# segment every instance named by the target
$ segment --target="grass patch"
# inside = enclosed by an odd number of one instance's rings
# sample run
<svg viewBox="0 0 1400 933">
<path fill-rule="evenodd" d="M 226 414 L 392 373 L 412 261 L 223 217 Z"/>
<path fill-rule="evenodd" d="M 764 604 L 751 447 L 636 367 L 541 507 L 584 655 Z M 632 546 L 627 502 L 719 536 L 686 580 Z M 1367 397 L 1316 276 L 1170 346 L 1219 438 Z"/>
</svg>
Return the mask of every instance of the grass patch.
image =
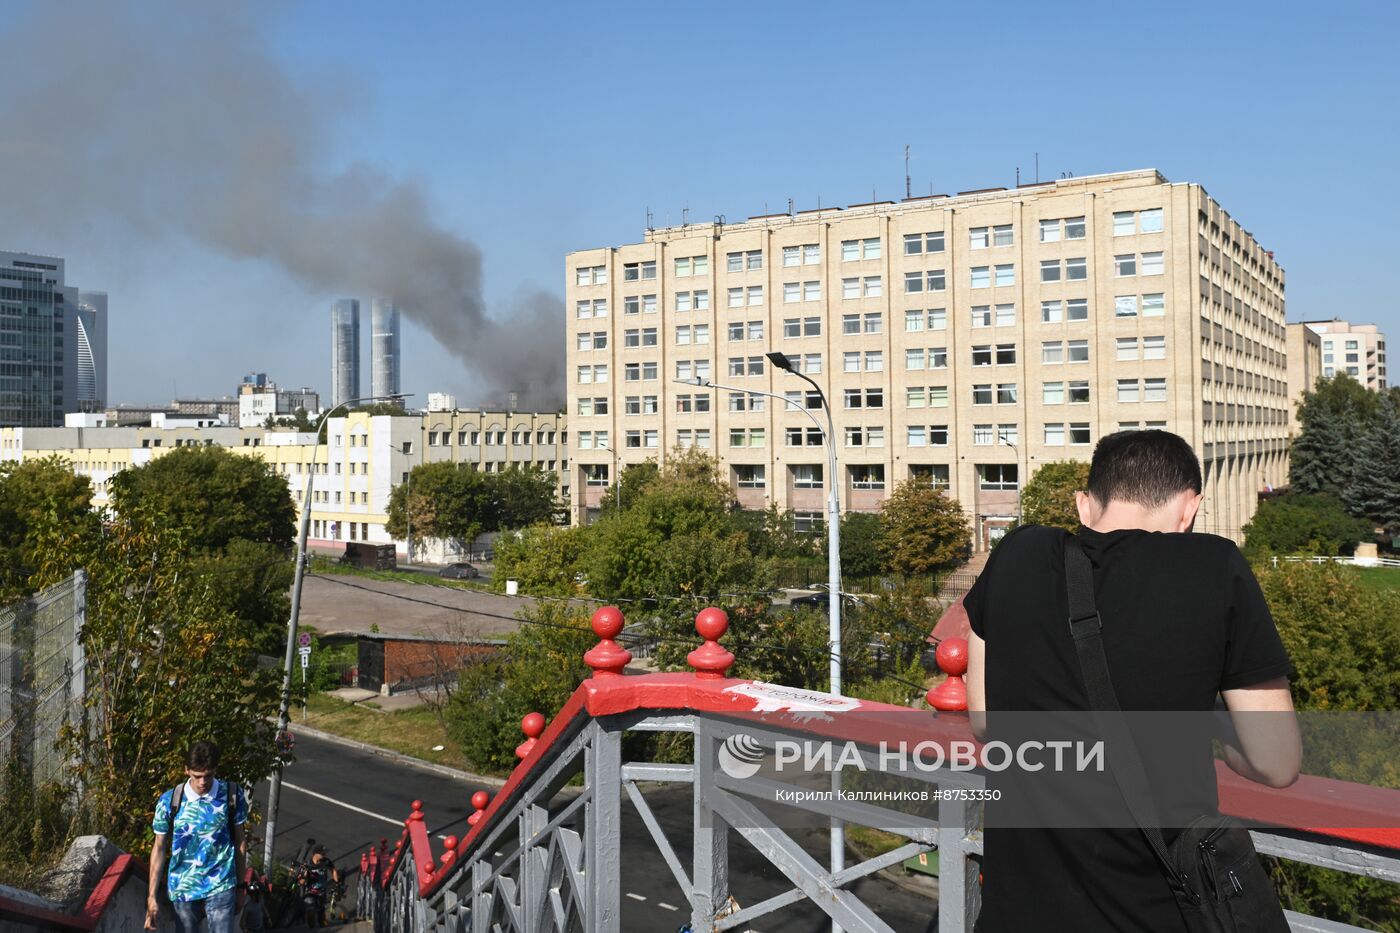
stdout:
<svg viewBox="0 0 1400 933">
<path fill-rule="evenodd" d="M 1386 567 L 1353 567 L 1358 582 L 1364 587 L 1371 590 L 1380 592 L 1387 591 L 1400 591 L 1400 568 Z"/>
<path fill-rule="evenodd" d="M 324 693 L 317 693 L 310 697 L 305 725 L 343 737 L 425 760 L 454 767 L 463 767 L 464 760 L 460 747 L 449 738 L 432 711 L 424 707 L 384 712 L 349 703 Z M 299 712 L 294 712 L 291 728 L 294 734 L 301 721 Z M 435 745 L 444 745 L 443 751 L 432 751 Z"/>
<path fill-rule="evenodd" d="M 863 826 L 847 825 L 845 830 L 847 844 L 865 859 L 892 851 L 907 843 L 908 839 L 888 832 Z"/>
<path fill-rule="evenodd" d="M 364 569 L 341 564 L 334 560 L 323 557 L 316 557 L 312 559 L 311 572 L 326 575 L 345 575 L 372 579 L 401 582 L 450 588 L 491 592 L 490 585 L 476 580 L 459 580 L 440 577 L 433 573 L 404 570 L 395 570 L 389 571 Z"/>
</svg>

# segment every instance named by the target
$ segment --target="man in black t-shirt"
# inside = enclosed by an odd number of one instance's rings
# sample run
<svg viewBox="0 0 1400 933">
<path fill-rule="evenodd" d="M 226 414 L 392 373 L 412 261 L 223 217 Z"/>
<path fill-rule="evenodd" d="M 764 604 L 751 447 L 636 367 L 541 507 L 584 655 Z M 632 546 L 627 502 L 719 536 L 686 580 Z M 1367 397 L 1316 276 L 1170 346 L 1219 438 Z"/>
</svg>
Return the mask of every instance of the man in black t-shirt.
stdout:
<svg viewBox="0 0 1400 933">
<path fill-rule="evenodd" d="M 1111 679 L 1122 710 L 1209 712 L 1221 695 L 1230 711 L 1292 711 L 1287 679 L 1290 665 L 1256 579 L 1232 540 L 1190 532 L 1201 500 L 1201 471 L 1187 442 L 1165 431 L 1132 431 L 1103 437 L 1093 455 L 1087 492 L 1076 493 L 1082 526 L 1078 537 L 1093 566 L 1096 598 Z M 1186 927 L 1144 835 L 1129 820 L 1112 829 L 999 827 L 996 803 L 988 804 L 980 933 L 1023 933 L 1028 930 L 1121 931 L 1183 931 Z M 964 603 L 971 623 L 967 683 L 974 730 L 998 711 L 1083 711 L 1089 709 L 1081 668 L 1069 631 L 1064 562 L 1066 531 L 1025 525 L 1001 540 Z M 1164 801 L 1164 822 L 1216 807 L 1214 771 L 1208 742 L 1169 762 L 1148 743 L 1139 743 L 1154 795 Z M 1287 741 L 1264 748 L 1249 736 L 1225 747 L 1227 765 L 1252 780 L 1283 787 L 1297 777 L 1300 755 L 1295 731 Z M 1103 776 L 1099 792 L 1114 795 L 1111 777 Z"/>
</svg>

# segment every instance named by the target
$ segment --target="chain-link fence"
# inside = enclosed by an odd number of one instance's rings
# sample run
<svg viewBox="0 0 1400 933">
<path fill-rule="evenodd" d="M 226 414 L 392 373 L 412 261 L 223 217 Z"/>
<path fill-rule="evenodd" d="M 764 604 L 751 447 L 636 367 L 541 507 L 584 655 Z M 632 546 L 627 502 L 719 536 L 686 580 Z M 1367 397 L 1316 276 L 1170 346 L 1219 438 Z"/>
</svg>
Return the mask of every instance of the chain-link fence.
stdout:
<svg viewBox="0 0 1400 933">
<path fill-rule="evenodd" d="M 66 724 L 81 728 L 84 721 L 84 654 L 80 639 L 86 606 L 86 574 L 78 570 L 67 580 L 19 602 L 0 608 L 0 759 L 22 762 L 37 784 L 61 778 L 65 763 L 59 737 Z"/>
</svg>

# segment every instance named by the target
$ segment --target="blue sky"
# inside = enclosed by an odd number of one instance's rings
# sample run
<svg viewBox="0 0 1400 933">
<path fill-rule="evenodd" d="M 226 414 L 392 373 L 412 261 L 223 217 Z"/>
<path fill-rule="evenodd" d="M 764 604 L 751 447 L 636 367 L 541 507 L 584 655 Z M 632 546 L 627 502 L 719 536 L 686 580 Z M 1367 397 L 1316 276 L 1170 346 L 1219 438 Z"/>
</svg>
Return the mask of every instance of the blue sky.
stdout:
<svg viewBox="0 0 1400 933">
<path fill-rule="evenodd" d="M 1042 179 L 1154 166 L 1172 180 L 1201 182 L 1288 270 L 1288 320 L 1339 315 L 1400 333 L 1400 274 L 1393 231 L 1400 207 L 1391 173 L 1400 154 L 1400 68 L 1389 45 L 1400 23 L 1394 4 L 903 4 L 899 3 L 505 4 L 309 2 L 265 8 L 256 25 L 274 56 L 323 117 L 308 126 L 319 167 L 329 174 L 361 161 L 422 187 L 438 224 L 477 243 L 483 254 L 486 307 L 499 309 L 524 288 L 543 288 L 563 298 L 565 253 L 573 249 L 637 241 L 649 207 L 659 225 L 723 214 L 733 221 L 795 203 L 799 209 L 903 195 L 903 146 L 910 145 L 914 193 L 1006 185 L 1032 178 L 1037 151 Z M 328 317 L 335 291 L 307 286 L 263 261 L 225 257 L 172 231 L 128 229 L 98 217 L 84 233 L 34 233 L 8 225 L 0 211 L 0 244 L 67 256 L 70 280 L 111 292 L 111 396 L 120 401 L 164 401 L 177 384 L 180 395 L 229 393 L 246 370 L 265 370 L 281 383 L 328 387 Z M 406 391 L 453 390 L 465 405 L 482 400 L 463 364 L 412 325 L 404 338 Z"/>
</svg>

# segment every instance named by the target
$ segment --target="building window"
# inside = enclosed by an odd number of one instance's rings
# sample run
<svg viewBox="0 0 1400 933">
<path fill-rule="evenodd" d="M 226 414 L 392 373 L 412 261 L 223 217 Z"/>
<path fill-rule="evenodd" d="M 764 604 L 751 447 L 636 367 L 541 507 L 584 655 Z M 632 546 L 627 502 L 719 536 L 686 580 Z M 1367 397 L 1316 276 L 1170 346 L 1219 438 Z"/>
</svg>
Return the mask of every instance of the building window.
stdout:
<svg viewBox="0 0 1400 933">
<path fill-rule="evenodd" d="M 993 401 L 993 389 L 991 384 L 974 384 L 972 387 L 972 404 L 977 405 L 991 405 Z"/>
<path fill-rule="evenodd" d="M 988 248 L 990 244 L 989 228 L 984 226 L 969 229 L 969 248 L 974 249 L 979 249 Z"/>
<path fill-rule="evenodd" d="M 991 281 L 991 270 L 989 266 L 982 266 L 978 267 L 972 267 L 970 271 L 970 288 L 983 288 L 990 287 Z"/>
<path fill-rule="evenodd" d="M 1140 384 L 1138 379 L 1117 379 L 1117 401 L 1121 403 L 1137 403 L 1140 399 Z"/>
<path fill-rule="evenodd" d="M 1135 214 L 1131 211 L 1113 212 L 1113 236 L 1117 237 L 1119 236 L 1132 235 L 1136 232 L 1135 219 Z"/>
<path fill-rule="evenodd" d="M 739 488 L 766 488 L 766 465 L 735 465 L 733 468 L 735 485 Z"/>
<path fill-rule="evenodd" d="M 906 332 L 918 332 L 925 330 L 925 315 L 923 310 L 907 310 L 905 313 L 905 328 Z"/>
<path fill-rule="evenodd" d="M 1115 296 L 1115 317 L 1121 318 L 1130 317 L 1135 317 L 1138 312 L 1138 297 L 1135 295 Z"/>
<path fill-rule="evenodd" d="M 980 489 L 988 491 L 1005 490 L 1015 491 L 1018 487 L 1018 464 L 978 464 L 977 468 Z"/>
<path fill-rule="evenodd" d="M 1163 232 L 1163 212 L 1162 208 L 1142 210 L 1139 215 L 1139 226 L 1140 232 L 1145 234 L 1150 233 Z"/>
<path fill-rule="evenodd" d="M 1079 380 L 1068 382 L 1068 402 L 1071 404 L 1084 404 L 1089 402 L 1090 398 L 1090 392 L 1088 380 Z"/>
<path fill-rule="evenodd" d="M 930 484 L 936 488 L 945 489 L 949 488 L 949 482 L 950 470 L 948 464 L 910 464 L 910 476 L 911 480 Z"/>
<path fill-rule="evenodd" d="M 993 236 L 993 245 L 997 247 L 1001 247 L 1014 245 L 1014 233 L 1012 225 L 997 225 L 992 228 Z"/>
<path fill-rule="evenodd" d="M 1064 423 L 1045 423 L 1044 429 L 1043 443 L 1048 446 L 1063 446 L 1065 442 L 1065 428 Z"/>
<path fill-rule="evenodd" d="M 1071 258 L 1065 260 L 1065 277 L 1066 281 L 1081 281 L 1087 279 L 1087 260 L 1083 257 Z"/>
<path fill-rule="evenodd" d="M 926 352 L 924 349 L 919 348 L 906 350 L 906 371 L 921 370 L 925 368 Z"/>
<path fill-rule="evenodd" d="M 1041 306 L 1041 313 L 1042 323 L 1060 323 L 1063 319 L 1063 303 L 1057 300 L 1055 301 L 1042 301 Z"/>
<path fill-rule="evenodd" d="M 1084 216 L 1065 218 L 1065 239 L 1070 240 L 1084 239 L 1086 236 L 1086 228 Z"/>
<path fill-rule="evenodd" d="M 816 464 L 799 464 L 790 466 L 793 487 L 811 489 L 823 487 L 823 466 Z"/>
<path fill-rule="evenodd" d="M 928 369 L 943 369 L 947 367 L 947 353 L 946 348 L 938 347 L 940 348 L 929 348 L 928 353 Z"/>
<path fill-rule="evenodd" d="M 991 345 L 981 345 L 979 346 L 973 346 L 971 350 L 971 364 L 974 366 L 992 366 L 993 354 Z"/>
<path fill-rule="evenodd" d="M 696 256 L 694 257 L 677 257 L 674 261 L 674 273 L 676 277 L 684 277 L 704 275 L 708 274 L 708 256 Z"/>
<path fill-rule="evenodd" d="M 576 285 L 581 286 L 603 284 L 607 284 L 607 271 L 605 265 L 586 267 L 576 267 Z"/>
<path fill-rule="evenodd" d="M 1039 239 L 1041 243 L 1058 242 L 1061 238 L 1061 222 L 1058 218 L 1051 220 L 1039 220 Z"/>
<path fill-rule="evenodd" d="M 624 264 L 624 281 L 651 280 L 656 279 L 656 261 L 632 263 Z"/>
<path fill-rule="evenodd" d="M 853 465 L 849 467 L 852 489 L 883 490 L 885 486 L 884 466 L 880 464 L 872 465 Z"/>
<path fill-rule="evenodd" d="M 1121 337 L 1116 339 L 1116 359 L 1119 361 L 1130 361 L 1139 359 L 1138 345 L 1138 341 L 1136 337 Z"/>
<path fill-rule="evenodd" d="M 1091 435 L 1090 428 L 1088 423 L 1071 423 L 1069 426 L 1069 436 L 1071 445 L 1088 445 L 1091 441 Z"/>
<path fill-rule="evenodd" d="M 1165 316 L 1165 301 L 1163 293 L 1150 293 L 1142 295 L 1141 313 L 1143 317 Z"/>
<path fill-rule="evenodd" d="M 1119 277 L 1132 276 L 1136 275 L 1136 254 L 1127 254 L 1125 255 L 1118 255 L 1114 257 L 1115 275 Z"/>
<path fill-rule="evenodd" d="M 1141 275 L 1160 275 L 1164 273 L 1164 253 L 1160 252 L 1146 252 L 1141 255 L 1142 264 Z"/>
<path fill-rule="evenodd" d="M 905 234 L 904 239 L 904 254 L 908 256 L 939 252 L 944 252 L 944 233 L 940 231 L 921 234 Z"/>
<path fill-rule="evenodd" d="M 1069 363 L 1087 362 L 1089 358 L 1088 340 L 1071 340 L 1067 342 L 1067 358 Z"/>
<path fill-rule="evenodd" d="M 1017 383 L 1002 383 L 997 385 L 997 396 L 996 400 L 997 404 L 1015 404 L 1018 396 L 1017 387 Z"/>
<path fill-rule="evenodd" d="M 992 313 L 990 304 L 981 306 L 974 306 L 971 310 L 971 327 L 975 328 L 990 327 L 992 323 Z"/>
<path fill-rule="evenodd" d="M 1145 378 L 1143 384 L 1143 401 L 1148 402 L 1165 402 L 1167 399 L 1166 378 Z"/>
<path fill-rule="evenodd" d="M 995 350 L 995 361 L 996 365 L 1014 365 L 1016 362 L 1016 348 L 1015 344 L 997 344 Z"/>
<path fill-rule="evenodd" d="M 974 424 L 973 429 L 973 441 L 974 445 L 987 446 L 995 443 L 995 429 L 993 424 L 988 423 L 986 424 Z"/>
<path fill-rule="evenodd" d="M 881 238 L 855 239 L 842 241 L 841 246 L 842 261 L 850 261 L 876 259 L 881 258 Z"/>
<path fill-rule="evenodd" d="M 1061 264 L 1059 260 L 1043 260 L 1040 265 L 1041 279 L 1041 283 L 1053 282 L 1057 282 L 1061 280 Z"/>
<path fill-rule="evenodd" d="M 1019 444 L 1019 432 L 1018 425 L 1012 423 L 1010 424 L 999 424 L 997 427 L 997 433 L 998 441 L 1013 446 Z"/>
<path fill-rule="evenodd" d="M 762 250 L 728 252 L 726 256 L 727 264 L 727 271 L 731 273 L 741 272 L 747 270 L 751 271 L 762 269 Z"/>
<path fill-rule="evenodd" d="M 1059 364 L 1064 362 L 1064 345 L 1062 341 L 1047 341 L 1042 344 L 1042 364 Z"/>
<path fill-rule="evenodd" d="M 1066 301 L 1066 319 L 1071 322 L 1080 321 L 1086 321 L 1088 318 L 1088 303 L 1087 299 L 1070 299 Z"/>
<path fill-rule="evenodd" d="M 999 264 L 994 267 L 994 284 L 999 287 L 1012 286 L 1015 284 L 1015 269 L 1014 264 Z"/>
</svg>

